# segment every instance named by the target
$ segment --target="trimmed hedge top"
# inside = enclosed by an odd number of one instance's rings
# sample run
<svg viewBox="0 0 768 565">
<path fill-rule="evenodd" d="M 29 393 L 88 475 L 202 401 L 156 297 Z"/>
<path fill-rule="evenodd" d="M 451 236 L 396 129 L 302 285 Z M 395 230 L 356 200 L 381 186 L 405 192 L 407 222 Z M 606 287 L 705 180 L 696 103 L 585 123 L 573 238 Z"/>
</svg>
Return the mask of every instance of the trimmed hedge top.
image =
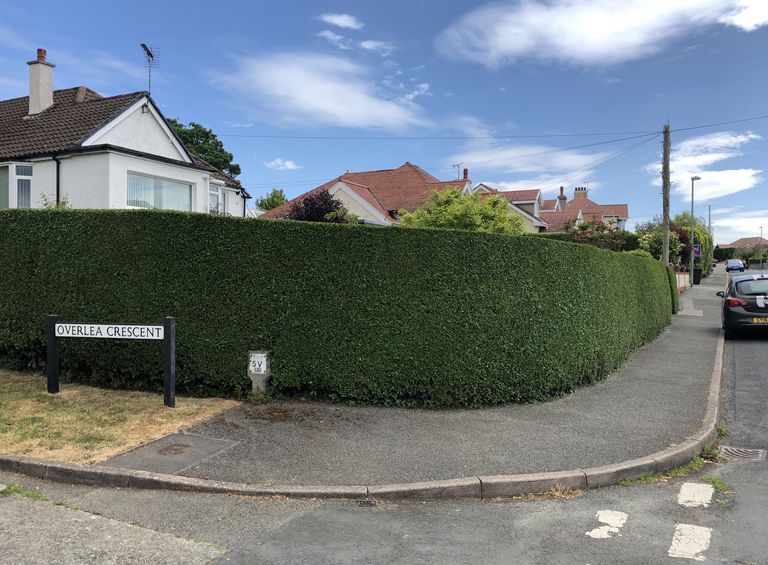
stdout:
<svg viewBox="0 0 768 565">
<path fill-rule="evenodd" d="M 417 406 L 466 406 L 543 400 L 604 377 L 619 366 L 632 350 L 654 338 L 669 322 L 673 304 L 666 269 L 658 261 L 540 238 L 419 229 L 335 225 L 246 219 L 156 211 L 6 210 L 0 213 L 0 360 L 30 367 L 43 366 L 46 316 L 56 312 L 65 322 L 160 323 L 166 314 L 177 317 L 178 390 L 198 394 L 241 395 L 251 387 L 246 372 L 248 350 L 265 349 L 272 353 L 272 388 L 277 392 L 356 403 Z M 162 385 L 161 347 L 155 342 L 71 339 L 62 343 L 62 369 L 72 378 L 111 387 L 159 389 Z"/>
</svg>

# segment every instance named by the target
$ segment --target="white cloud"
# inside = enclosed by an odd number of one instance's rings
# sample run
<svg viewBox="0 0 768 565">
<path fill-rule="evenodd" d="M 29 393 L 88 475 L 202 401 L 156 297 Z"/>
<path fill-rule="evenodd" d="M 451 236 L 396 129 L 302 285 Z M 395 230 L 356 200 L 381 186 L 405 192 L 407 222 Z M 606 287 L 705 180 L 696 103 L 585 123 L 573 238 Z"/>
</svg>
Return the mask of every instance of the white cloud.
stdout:
<svg viewBox="0 0 768 565">
<path fill-rule="evenodd" d="M 358 30 L 362 29 L 364 25 L 362 22 L 352 15 L 340 13 L 326 13 L 319 16 L 318 19 L 328 24 L 347 29 Z"/>
<path fill-rule="evenodd" d="M 273 160 L 268 162 L 264 162 L 264 164 L 267 168 L 284 171 L 285 170 L 296 170 L 302 168 L 302 166 L 298 165 L 292 160 L 285 160 L 278 157 Z"/>
<path fill-rule="evenodd" d="M 430 85 L 427 83 L 421 83 L 421 84 L 416 85 L 416 89 L 406 95 L 405 94 L 403 98 L 408 101 L 412 101 L 416 98 L 420 96 L 424 96 L 429 94 Z"/>
<path fill-rule="evenodd" d="M 721 218 L 716 219 L 712 221 L 713 230 L 717 243 L 729 243 L 743 237 L 756 237 L 760 235 L 760 228 L 762 225 L 764 237 L 768 234 L 768 209 L 760 209 L 747 212 L 741 212 Z"/>
<path fill-rule="evenodd" d="M 242 102 L 254 112 L 263 109 L 270 113 L 262 119 L 305 126 L 322 125 L 355 128 L 377 128 L 390 131 L 402 131 L 411 126 L 427 124 L 418 105 L 406 100 L 390 100 L 375 87 L 369 68 L 341 57 L 304 52 L 286 52 L 265 55 L 239 58 L 233 71 L 214 77 L 219 85 L 243 97 Z"/>
<path fill-rule="evenodd" d="M 695 200 L 700 201 L 713 199 L 750 189 L 761 182 L 761 170 L 749 168 L 714 170 L 710 168 L 718 163 L 741 155 L 743 146 L 753 141 L 761 139 L 759 135 L 749 132 L 742 134 L 725 131 L 690 138 L 678 144 L 672 151 L 670 163 L 670 175 L 673 191 L 690 201 L 691 176 L 700 176 L 701 180 L 695 182 Z M 659 174 L 661 167 L 659 163 L 652 163 L 645 168 L 655 175 L 654 184 L 661 185 Z"/>
<path fill-rule="evenodd" d="M 346 50 L 351 50 L 351 42 L 343 36 L 332 31 L 328 30 L 324 30 L 316 34 L 316 35 L 326 40 L 333 45 L 341 49 Z"/>
<path fill-rule="evenodd" d="M 620 63 L 649 56 L 661 51 L 667 43 L 698 28 L 718 24 L 732 26 L 744 31 L 751 31 L 768 23 L 768 2 L 760 0 L 529 0 L 486 4 L 465 14 L 439 35 L 436 41 L 437 50 L 452 58 L 478 63 L 492 69 L 521 60 L 545 62 L 555 61 L 579 65 L 603 65 Z"/>
<path fill-rule="evenodd" d="M 383 56 L 387 56 L 391 54 L 395 47 L 390 43 L 384 41 L 374 40 L 365 40 L 360 42 L 360 47 L 365 50 L 369 51 L 378 52 Z"/>
<path fill-rule="evenodd" d="M 739 210 L 742 209 L 742 206 L 736 206 L 734 207 L 720 208 L 716 208 L 711 210 L 712 215 L 730 214 Z"/>
<path fill-rule="evenodd" d="M 763 25 L 768 24 L 768 4 L 763 0 L 737 0 L 733 9 L 727 14 L 721 17 L 719 21 L 730 25 L 735 26 L 747 31 L 752 31 Z"/>
<path fill-rule="evenodd" d="M 475 167 L 482 170 L 498 171 L 505 174 L 514 173 L 555 173 L 587 168 L 595 161 L 607 155 L 603 153 L 587 153 L 576 150 L 563 150 L 559 148 L 545 145 L 505 144 L 501 145 L 490 143 L 486 146 L 468 150 L 451 156 L 448 160 L 452 163 L 462 162 L 467 166 Z"/>
</svg>

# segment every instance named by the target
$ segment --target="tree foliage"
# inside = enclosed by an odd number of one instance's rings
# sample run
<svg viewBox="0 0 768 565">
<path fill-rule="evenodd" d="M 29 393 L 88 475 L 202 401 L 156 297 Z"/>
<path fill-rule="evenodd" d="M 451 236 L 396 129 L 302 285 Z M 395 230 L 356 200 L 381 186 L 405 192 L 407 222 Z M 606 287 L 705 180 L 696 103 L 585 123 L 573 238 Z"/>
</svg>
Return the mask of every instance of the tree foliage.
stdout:
<svg viewBox="0 0 768 565">
<path fill-rule="evenodd" d="M 266 211 L 277 207 L 287 202 L 288 201 L 282 189 L 275 188 L 267 195 L 256 200 L 256 205 L 261 209 Z"/>
<path fill-rule="evenodd" d="M 314 222 L 339 223 L 343 224 L 356 222 L 356 217 L 348 212 L 341 202 L 333 197 L 327 190 L 321 190 L 307 195 L 303 198 L 293 203 L 288 211 L 287 218 L 294 220 Z"/>
<path fill-rule="evenodd" d="M 224 145 L 213 131 L 196 122 L 190 122 L 187 126 L 175 119 L 167 119 L 169 124 L 190 152 L 199 157 L 220 170 L 233 177 L 238 176 L 241 172 L 240 166 L 233 162 L 233 154 L 225 150 Z"/>
<path fill-rule="evenodd" d="M 518 215 L 510 213 L 507 201 L 499 196 L 483 198 L 476 194 L 465 194 L 457 189 L 450 189 L 440 192 L 434 191 L 431 199 L 412 213 L 406 213 L 402 215 L 402 223 L 409 227 L 455 229 L 491 233 L 501 233 L 511 235 L 520 235 L 524 233 L 523 221 Z"/>
<path fill-rule="evenodd" d="M 634 242 L 633 234 L 620 229 L 616 223 L 607 224 L 597 219 L 594 219 L 588 222 L 583 222 L 579 224 L 571 223 L 566 227 L 565 233 L 562 239 L 565 241 L 593 245 L 600 248 L 614 251 L 629 250 L 637 247 L 626 245 L 630 241 Z"/>
</svg>

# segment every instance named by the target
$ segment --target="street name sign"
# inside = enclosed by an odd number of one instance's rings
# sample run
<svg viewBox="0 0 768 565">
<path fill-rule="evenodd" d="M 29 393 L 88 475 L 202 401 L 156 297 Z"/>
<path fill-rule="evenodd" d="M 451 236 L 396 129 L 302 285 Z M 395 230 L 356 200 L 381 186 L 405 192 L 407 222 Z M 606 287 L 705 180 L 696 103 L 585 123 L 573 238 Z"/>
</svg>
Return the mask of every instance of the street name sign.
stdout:
<svg viewBox="0 0 768 565">
<path fill-rule="evenodd" d="M 55 326 L 55 337 L 64 338 L 72 337 L 83 338 L 135 339 L 154 340 L 164 340 L 164 326 L 126 325 L 91 324 L 73 323 L 57 323 Z"/>
<path fill-rule="evenodd" d="M 59 315 L 49 315 L 47 321 L 47 392 L 54 394 L 59 392 L 60 386 L 60 347 L 59 340 L 65 338 L 88 338 L 140 340 L 154 340 L 163 342 L 164 388 L 164 406 L 169 407 L 175 407 L 176 351 L 176 334 L 175 317 L 166 317 L 163 325 L 98 324 L 80 323 L 61 323 Z"/>
</svg>

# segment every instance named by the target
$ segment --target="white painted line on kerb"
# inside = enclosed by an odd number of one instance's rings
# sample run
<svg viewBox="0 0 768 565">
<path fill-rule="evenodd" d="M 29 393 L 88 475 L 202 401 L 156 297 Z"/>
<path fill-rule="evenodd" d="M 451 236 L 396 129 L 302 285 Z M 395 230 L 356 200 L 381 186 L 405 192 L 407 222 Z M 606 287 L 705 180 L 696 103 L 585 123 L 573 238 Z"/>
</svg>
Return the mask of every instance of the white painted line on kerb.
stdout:
<svg viewBox="0 0 768 565">
<path fill-rule="evenodd" d="M 710 528 L 685 524 L 676 524 L 675 533 L 670 547 L 668 551 L 669 556 L 703 561 L 705 558 L 703 554 L 709 547 L 712 529 Z"/>
<path fill-rule="evenodd" d="M 696 507 L 700 506 L 707 507 L 710 505 L 714 491 L 713 486 L 709 484 L 697 483 L 684 483 L 681 488 L 678 497 L 678 503 L 683 506 L 688 507 Z"/>
<path fill-rule="evenodd" d="M 585 535 L 598 539 L 613 537 L 611 534 L 617 534 L 620 536 L 620 529 L 626 522 L 628 515 L 622 512 L 609 510 L 602 510 L 597 512 L 596 516 L 599 522 L 606 524 L 585 533 Z"/>
</svg>

